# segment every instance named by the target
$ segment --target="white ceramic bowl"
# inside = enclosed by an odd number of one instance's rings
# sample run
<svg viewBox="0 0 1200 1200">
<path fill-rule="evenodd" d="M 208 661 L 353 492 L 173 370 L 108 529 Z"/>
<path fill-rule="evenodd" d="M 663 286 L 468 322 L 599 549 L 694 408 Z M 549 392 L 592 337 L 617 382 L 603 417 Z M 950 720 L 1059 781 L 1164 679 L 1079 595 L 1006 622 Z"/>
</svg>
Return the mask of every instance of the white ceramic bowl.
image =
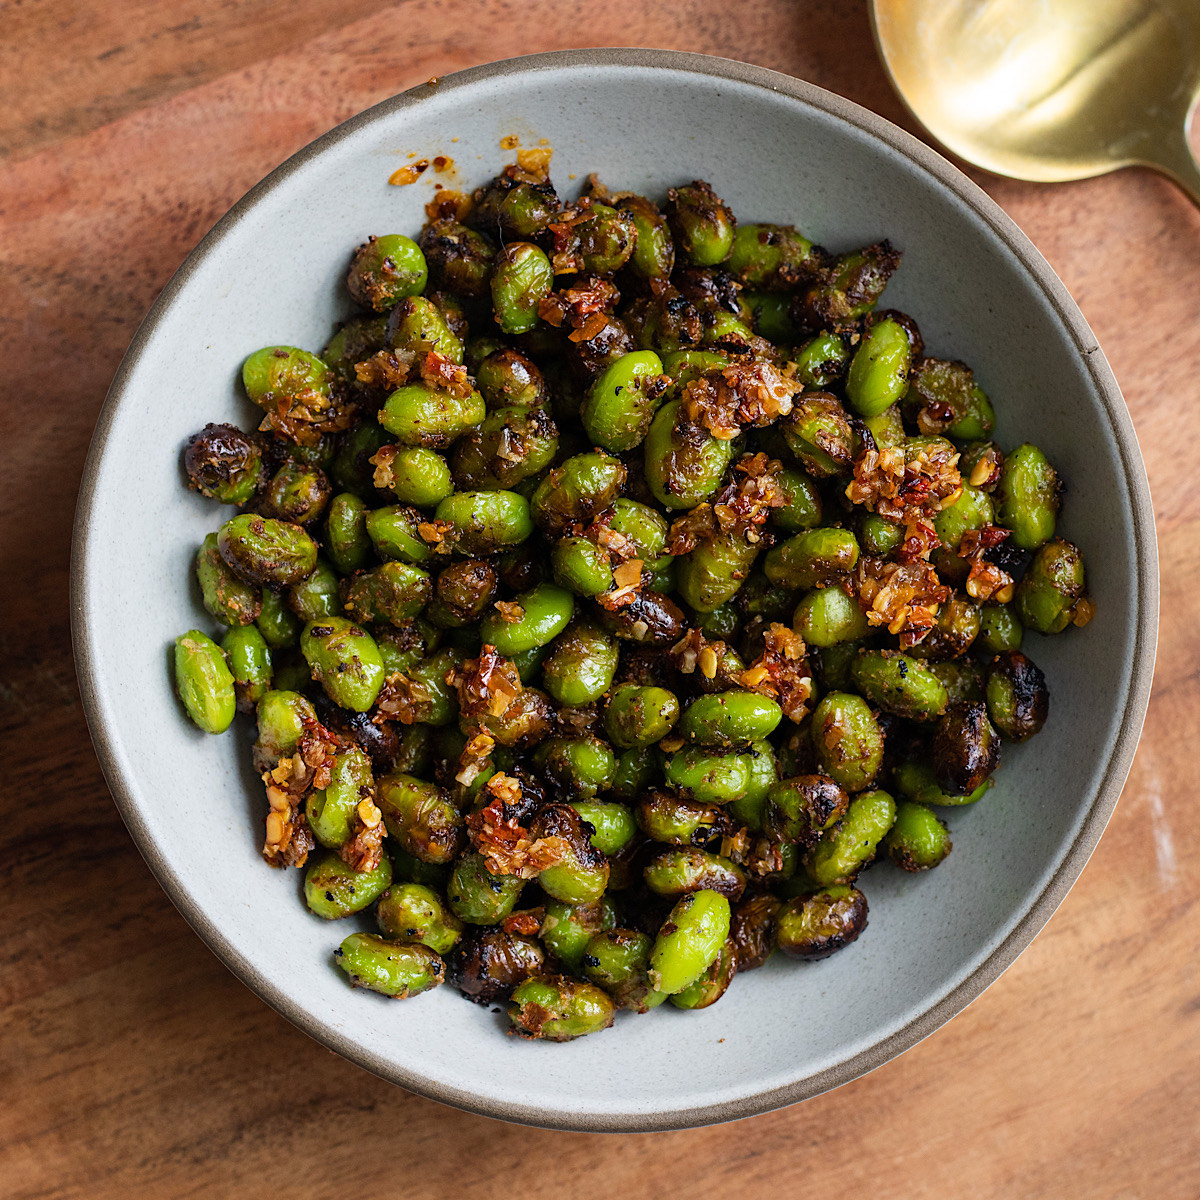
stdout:
<svg viewBox="0 0 1200 1200">
<path fill-rule="evenodd" d="M 476 68 L 390 99 L 329 133 L 270 174 L 209 233 L 157 300 L 120 367 L 98 424 L 79 497 L 73 581 L 74 635 L 80 682 L 96 749 L 121 812 L 158 880 L 202 938 L 250 987 L 311 1036 L 385 1078 L 450 1104 L 511 1120 L 593 1130 L 658 1130 L 750 1115 L 816 1094 L 873 1068 L 926 1036 L 977 996 L 1028 945 L 1077 877 L 1113 810 L 1141 728 L 1151 679 L 1157 622 L 1157 556 L 1147 481 L 1127 412 L 1098 344 L 1070 297 L 1032 245 L 986 195 L 930 149 L 868 111 L 784 75 L 719 59 L 665 52 L 616 50 L 549 54 Z M 937 871 L 912 879 L 882 865 L 867 876 L 871 927 L 853 948 L 817 966 L 776 961 L 737 980 L 721 1003 L 699 1014 L 664 1010 L 566 1046 L 505 1038 L 503 1019 L 445 989 L 399 1005 L 348 987 L 329 955 L 348 930 L 311 917 L 300 900 L 300 873 L 270 871 L 258 856 L 264 800 L 248 762 L 247 736 L 210 738 L 189 725 L 171 691 L 167 653 L 175 634 L 204 621 L 190 572 L 196 545 L 221 519 L 213 504 L 185 490 L 178 459 L 185 437 L 211 420 L 250 424 L 257 416 L 235 387 L 240 360 L 258 346 L 282 342 L 320 348 L 340 314 L 348 252 L 371 233 L 416 231 L 437 175 L 407 187 L 388 187 L 387 177 L 413 153 L 454 157 L 459 187 L 477 186 L 512 158 L 499 141 L 515 132 L 527 146 L 543 138 L 554 148 L 553 179 L 566 194 L 594 170 L 608 183 L 659 195 L 670 184 L 706 177 L 742 218 L 793 222 L 828 248 L 849 248 L 888 236 L 905 254 L 884 302 L 916 316 L 932 353 L 970 361 L 997 405 L 1001 444 L 1035 439 L 1070 484 L 1061 529 L 1083 547 L 1098 615 L 1087 630 L 1026 645 L 1046 672 L 1054 699 L 1047 729 L 1030 745 L 1006 748 L 997 788 L 976 808 L 950 813 L 955 851 Z"/>
</svg>

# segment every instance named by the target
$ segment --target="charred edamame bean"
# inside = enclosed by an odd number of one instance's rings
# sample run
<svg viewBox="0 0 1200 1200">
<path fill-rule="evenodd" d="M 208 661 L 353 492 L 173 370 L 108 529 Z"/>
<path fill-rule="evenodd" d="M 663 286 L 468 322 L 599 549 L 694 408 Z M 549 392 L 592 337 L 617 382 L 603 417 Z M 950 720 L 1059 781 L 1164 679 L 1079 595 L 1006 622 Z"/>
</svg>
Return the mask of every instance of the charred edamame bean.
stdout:
<svg viewBox="0 0 1200 1200">
<path fill-rule="evenodd" d="M 587 525 L 612 505 L 626 479 L 627 471 L 621 461 L 605 453 L 594 452 L 574 456 L 552 470 L 538 486 L 530 500 L 531 513 L 539 528 L 549 536 L 560 536 L 570 524 Z"/>
<path fill-rule="evenodd" d="M 733 214 L 707 182 L 697 180 L 687 186 L 669 189 L 664 210 L 678 249 L 689 262 L 700 267 L 717 265 L 729 258 L 733 248 L 736 224 Z"/>
<path fill-rule="evenodd" d="M 1043 673 L 1028 657 L 1018 651 L 1007 651 L 997 656 L 988 668 L 986 687 L 987 714 L 1007 740 L 1022 742 L 1039 732 L 1047 719 L 1049 708 L 1049 695 Z"/>
<path fill-rule="evenodd" d="M 769 893 L 763 892 L 745 896 L 733 909 L 731 923 L 731 937 L 737 950 L 737 970 L 742 972 L 758 968 L 764 964 L 775 948 L 775 918 L 781 906 L 781 901 Z"/>
<path fill-rule="evenodd" d="M 720 485 L 733 455 L 733 443 L 713 437 L 700 427 L 680 423 L 680 401 L 674 400 L 663 405 L 654 418 L 644 443 L 644 469 L 647 483 L 655 499 L 670 511 L 692 508 L 709 498 Z"/>
<path fill-rule="evenodd" d="M 540 744 L 533 758 L 535 765 L 558 784 L 568 797 L 589 799 L 608 787 L 616 771 L 616 758 L 610 746 L 599 738 L 587 735 L 575 738 L 557 737 L 549 738 Z"/>
<path fill-rule="evenodd" d="M 502 927 L 468 927 L 449 962 L 450 978 L 461 993 L 476 1004 L 490 1005 L 507 1000 L 521 983 L 542 973 L 546 965 L 546 953 L 534 938 L 505 931 Z"/>
<path fill-rule="evenodd" d="M 255 625 L 232 627 L 222 639 L 220 644 L 234 682 L 237 710 L 245 712 L 253 711 L 272 685 L 272 664 L 269 646 Z"/>
<path fill-rule="evenodd" d="M 697 1010 L 709 1007 L 717 1002 L 725 993 L 738 969 L 738 950 L 732 935 L 720 949 L 717 956 L 697 980 L 681 991 L 670 996 L 672 1006 L 686 1010 Z"/>
<path fill-rule="evenodd" d="M 511 620 L 500 612 L 489 613 L 482 621 L 480 634 L 484 642 L 493 645 L 502 654 L 507 655 L 533 649 L 550 643 L 566 628 L 574 612 L 574 602 L 570 593 L 552 584 L 543 583 L 517 597 L 516 603 L 521 611 Z"/>
<path fill-rule="evenodd" d="M 247 583 L 229 567 L 219 552 L 217 533 L 209 533 L 202 544 L 196 558 L 196 573 L 205 609 L 217 620 L 228 626 L 234 627 L 248 625 L 254 622 L 261 612 L 263 600 L 261 588 Z"/>
<path fill-rule="evenodd" d="M 538 876 L 538 885 L 552 898 L 574 905 L 591 903 L 600 899 L 608 884 L 609 866 L 606 856 L 592 846 L 589 833 L 578 813 L 567 804 L 551 803 L 541 809 L 530 827 L 533 837 L 558 837 L 565 855 L 558 863 L 543 870 Z"/>
<path fill-rule="evenodd" d="M 315 915 L 329 920 L 343 918 L 368 908 L 392 883 L 392 863 L 385 854 L 371 871 L 360 872 L 347 865 L 333 850 L 325 850 L 310 862 L 304 879 L 304 892 L 307 905 Z"/>
<path fill-rule="evenodd" d="M 912 873 L 930 869 L 938 865 L 951 850 L 952 846 L 947 826 L 928 807 L 909 801 L 904 801 L 898 805 L 894 824 L 882 843 L 882 848 L 894 864 L 903 870 Z"/>
<path fill-rule="evenodd" d="M 486 296 L 496 249 L 494 243 L 484 233 L 467 227 L 454 219 L 444 218 L 432 222 L 423 229 L 418 244 L 425 257 L 429 282 L 436 288 L 467 299 L 476 300 Z"/>
<path fill-rule="evenodd" d="M 638 827 L 632 811 L 627 805 L 615 801 L 585 800 L 571 800 L 571 806 L 592 829 L 590 841 L 593 848 L 608 856 L 619 854 L 636 835 Z"/>
<path fill-rule="evenodd" d="M 420 861 L 430 863 L 449 863 L 464 845 L 465 827 L 462 817 L 446 792 L 434 784 L 404 774 L 390 774 L 378 780 L 377 802 L 389 834 L 401 847 Z"/>
<path fill-rule="evenodd" d="M 890 794 L 881 790 L 859 793 L 852 799 L 841 821 L 823 834 L 804 859 L 805 869 L 812 880 L 821 887 L 852 881 L 862 868 L 874 858 L 879 843 L 887 834 L 895 820 L 896 806 Z"/>
<path fill-rule="evenodd" d="M 526 980 L 514 990 L 509 1012 L 515 1031 L 520 1037 L 563 1042 L 608 1028 L 613 1022 L 615 1009 L 612 999 L 601 989 L 592 984 L 561 976 L 545 976 Z"/>
<path fill-rule="evenodd" d="M 777 840 L 809 846 L 815 843 L 822 834 L 843 817 L 849 804 L 849 795 L 834 779 L 820 775 L 801 775 L 782 781 L 771 788 L 767 796 L 764 826 L 766 832 Z"/>
<path fill-rule="evenodd" d="M 1041 546 L 1016 589 L 1016 608 L 1022 623 L 1040 633 L 1051 634 L 1062 632 L 1073 622 L 1081 622 L 1080 605 L 1085 592 L 1085 575 L 1082 557 L 1077 547 L 1063 539 L 1055 538 Z"/>
<path fill-rule="evenodd" d="M 883 734 L 871 709 L 862 697 L 848 693 L 831 692 L 822 699 L 813 714 L 811 725 L 811 738 L 816 757 L 822 773 L 830 777 L 849 792 L 857 792 L 869 787 L 876 777 L 882 763 L 884 744 Z"/>
<path fill-rule="evenodd" d="M 902 653 L 886 651 L 866 651 L 858 656 L 850 670 L 855 684 L 866 698 L 887 712 L 913 720 L 930 720 L 944 712 L 949 699 L 944 685 L 924 661 Z"/>
<path fill-rule="evenodd" d="M 420 294 L 425 288 L 428 272 L 425 256 L 417 244 L 403 235 L 387 235 L 380 237 L 371 237 L 355 251 L 346 285 L 351 295 L 359 304 L 379 312 L 387 311 L 403 298 Z"/>
<path fill-rule="evenodd" d="M 750 782 L 750 769 L 746 756 L 732 753 L 715 753 L 702 746 L 688 747 L 666 756 L 663 763 L 663 772 L 666 782 L 682 790 L 697 802 L 704 804 L 727 804 L 742 794 Z"/>
<path fill-rule="evenodd" d="M 999 737 L 988 718 L 985 704 L 978 702 L 964 702 L 951 707 L 937 723 L 930 748 L 931 761 L 936 781 L 949 794 L 968 794 L 978 789 L 995 770 L 999 762 Z"/>
<path fill-rule="evenodd" d="M 335 953 L 335 959 L 355 987 L 363 987 L 392 998 L 403 999 L 418 995 L 439 985 L 445 977 L 445 964 L 439 955 L 427 946 L 387 940 L 374 934 L 359 932 L 346 938 Z"/>
<path fill-rule="evenodd" d="M 216 499 L 222 503 L 238 505 L 248 503 L 257 492 L 262 480 L 262 447 L 258 439 L 231 425 L 210 423 L 199 433 L 190 437 L 184 452 L 184 465 L 191 487 L 206 497 Z"/>
<path fill-rule="evenodd" d="M 222 526 L 217 535 L 217 544 L 221 557 L 235 574 L 249 583 L 279 589 L 298 582 L 311 572 L 316 563 L 318 546 L 300 526 L 254 514 L 244 514 L 233 518 Z"/>
<path fill-rule="evenodd" d="M 814 274 L 819 265 L 819 250 L 791 225 L 765 224 L 740 224 L 736 230 L 727 269 L 745 286 L 769 291 L 789 291 Z"/>
<path fill-rule="evenodd" d="M 538 306 L 553 289 L 554 274 L 549 259 L 539 247 L 527 242 L 516 242 L 503 247 L 494 261 L 490 285 L 494 317 L 498 326 L 506 334 L 528 333 L 539 322 Z"/>
<path fill-rule="evenodd" d="M 436 521 L 449 523 L 451 540 L 463 553 L 478 557 L 520 545 L 533 533 L 529 502 L 520 493 L 501 491 L 455 493 L 441 502 L 435 511 Z"/>
<path fill-rule="evenodd" d="M 592 384 L 580 414 L 580 419 L 588 436 L 594 444 L 613 452 L 627 451 L 641 444 L 650 428 L 655 413 L 662 402 L 667 383 L 660 358 L 651 350 L 640 350 L 623 355 L 607 366 Z"/>
<path fill-rule="evenodd" d="M 808 961 L 815 961 L 825 958 L 855 941 L 867 925 L 867 904 L 865 896 L 856 888 L 846 885 L 834 885 L 790 900 L 780 908 L 775 917 L 776 940 L 779 949 L 790 957 Z"/>
<path fill-rule="evenodd" d="M 383 935 L 392 941 L 408 944 L 419 943 L 442 957 L 448 954 L 459 941 L 463 933 L 463 924 L 447 907 L 437 893 L 428 887 L 417 883 L 402 882 L 392 884 L 380 897 L 376 911 L 376 919 Z"/>
<path fill-rule="evenodd" d="M 1020 649 L 1024 631 L 1021 622 L 1009 605 L 994 603 L 983 604 L 980 610 L 980 618 L 979 643 L 992 655 Z"/>
<path fill-rule="evenodd" d="M 672 896 L 703 890 L 711 890 L 735 902 L 745 890 L 745 873 L 732 861 L 697 847 L 684 847 L 661 851 L 644 867 L 644 880 L 649 889 L 659 895 Z"/>
<path fill-rule="evenodd" d="M 365 801 L 372 803 L 374 779 L 369 758 L 359 746 L 352 746 L 335 755 L 328 784 L 322 789 L 315 790 L 306 801 L 306 818 L 316 840 L 325 847 L 337 850 L 350 839 L 354 831 L 356 815 L 359 805 Z"/>
<path fill-rule="evenodd" d="M 589 981 L 610 994 L 618 1008 L 645 1012 L 663 1002 L 666 996 L 651 989 L 648 979 L 649 960 L 652 943 L 650 936 L 638 931 L 620 928 L 596 933 L 588 942 L 581 959 L 583 971 Z"/>
<path fill-rule="evenodd" d="M 837 528 L 818 528 L 801 532 L 772 548 L 764 559 L 763 572 L 772 583 L 791 589 L 809 589 L 826 586 L 852 570 L 858 562 L 860 552 L 858 542 L 851 530 Z"/>
<path fill-rule="evenodd" d="M 475 925 L 497 925 L 513 911 L 526 881 L 518 875 L 494 875 L 487 867 L 482 856 L 476 851 L 470 850 L 461 855 L 454 863 L 446 891 L 451 910 L 463 921 Z"/>
</svg>

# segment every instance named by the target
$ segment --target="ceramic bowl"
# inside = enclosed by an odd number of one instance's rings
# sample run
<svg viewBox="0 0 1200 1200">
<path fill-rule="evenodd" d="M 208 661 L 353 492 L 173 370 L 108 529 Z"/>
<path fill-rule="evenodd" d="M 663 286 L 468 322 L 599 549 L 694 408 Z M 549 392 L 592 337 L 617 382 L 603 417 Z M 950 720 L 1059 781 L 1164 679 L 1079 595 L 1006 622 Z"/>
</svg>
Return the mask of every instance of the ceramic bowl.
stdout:
<svg viewBox="0 0 1200 1200">
<path fill-rule="evenodd" d="M 1157 622 L 1157 555 L 1146 477 L 1127 411 L 1096 340 L 1064 288 L 1028 240 L 984 193 L 929 148 L 873 114 L 813 86 L 749 65 L 679 53 L 615 50 L 548 54 L 472 69 L 392 98 L 320 138 L 265 178 L 207 235 L 159 297 L 119 369 L 98 424 L 80 491 L 73 576 L 74 633 L 80 683 L 97 752 L 122 814 L 159 882 L 203 940 L 246 984 L 312 1037 L 383 1077 L 445 1103 L 515 1121 L 586 1130 L 652 1130 L 747 1116 L 814 1095 L 878 1066 L 923 1038 L 969 1003 L 1017 957 L 1061 901 L 1095 846 L 1118 798 L 1140 732 L 1151 679 Z M 570 195 L 592 171 L 611 184 L 657 195 L 673 184 L 705 177 L 743 218 L 793 222 L 827 248 L 850 248 L 888 236 L 905 254 L 884 302 L 916 316 L 931 353 L 969 361 L 996 403 L 1000 444 L 1036 440 L 1069 483 L 1061 529 L 1083 547 L 1098 615 L 1088 629 L 1027 644 L 1053 689 L 1051 718 L 1040 738 L 1005 750 L 997 787 L 975 808 L 949 813 L 955 851 L 938 870 L 914 879 L 879 865 L 865 878 L 871 925 L 854 947 L 816 966 L 776 960 L 736 981 L 721 1003 L 703 1012 L 623 1016 L 611 1031 L 562 1046 L 506 1038 L 504 1018 L 444 988 L 405 1004 L 349 988 L 330 956 L 352 922 L 326 925 L 302 906 L 299 872 L 270 871 L 258 856 L 264 800 L 248 762 L 248 736 L 207 737 L 189 724 L 172 693 L 167 656 L 175 634 L 206 621 L 190 576 L 196 545 L 222 518 L 215 506 L 185 489 L 179 449 L 207 421 L 255 422 L 257 416 L 236 386 L 241 359 L 259 346 L 285 342 L 319 349 L 342 312 L 348 253 L 371 233 L 416 232 L 435 182 L 471 189 L 513 159 L 502 138 L 553 147 L 553 180 Z M 453 172 L 389 187 L 397 166 L 440 154 L 454 159 Z"/>
</svg>

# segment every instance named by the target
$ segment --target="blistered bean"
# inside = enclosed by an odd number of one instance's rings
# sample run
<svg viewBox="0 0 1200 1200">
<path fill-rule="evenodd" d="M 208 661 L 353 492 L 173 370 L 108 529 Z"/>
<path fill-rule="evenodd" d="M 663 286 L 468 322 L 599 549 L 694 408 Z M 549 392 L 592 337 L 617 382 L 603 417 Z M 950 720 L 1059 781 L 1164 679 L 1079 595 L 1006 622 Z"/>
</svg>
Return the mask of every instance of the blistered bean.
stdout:
<svg viewBox="0 0 1200 1200">
<path fill-rule="evenodd" d="M 671 896 L 708 889 L 736 902 L 744 891 L 746 881 L 744 871 L 730 860 L 697 847 L 684 847 L 660 851 L 645 867 L 643 873 L 646 886 L 658 895 Z"/>
<path fill-rule="evenodd" d="M 563 1042 L 608 1028 L 614 1020 L 614 1003 L 606 993 L 595 985 L 561 976 L 531 978 L 520 984 L 514 992 L 509 1012 L 516 1033 L 521 1037 Z"/>
<path fill-rule="evenodd" d="M 373 775 L 369 758 L 359 746 L 351 746 L 335 756 L 326 788 L 313 790 L 305 804 L 306 818 L 316 840 L 322 845 L 331 849 L 338 849 L 350 839 L 354 831 L 356 814 L 360 803 L 371 800 L 373 792 Z"/>
<path fill-rule="evenodd" d="M 324 850 L 311 859 L 305 875 L 304 892 L 306 903 L 314 914 L 325 919 L 340 919 L 361 911 L 370 906 L 392 883 L 392 863 L 385 854 L 373 871 L 358 872 L 348 865 L 332 850 Z"/>
<path fill-rule="evenodd" d="M 231 627 L 243 626 L 254 622 L 261 612 L 263 600 L 261 588 L 247 583 L 229 567 L 218 550 L 218 534 L 210 533 L 205 538 L 196 556 L 196 574 L 204 607 L 215 619 Z"/>
<path fill-rule="evenodd" d="M 896 808 L 894 800 L 887 792 L 877 790 L 858 794 L 851 800 L 845 814 L 837 825 L 824 833 L 805 857 L 804 864 L 809 877 L 821 887 L 853 880 L 862 868 L 874 858 L 878 844 L 894 824 Z"/>
<path fill-rule="evenodd" d="M 423 885 L 410 882 L 392 883 L 380 898 L 376 911 L 376 919 L 384 936 L 394 941 L 409 944 L 418 943 L 443 956 L 449 953 L 462 937 L 463 924 L 448 908 L 436 892 Z"/>
<path fill-rule="evenodd" d="M 410 239 L 401 235 L 388 235 L 381 237 L 372 237 L 356 250 L 346 283 L 351 295 L 359 304 L 379 312 L 387 311 L 403 298 L 419 294 L 424 290 L 428 276 L 427 264 L 421 248 Z"/>
<path fill-rule="evenodd" d="M 988 715 L 1004 737 L 1012 741 L 1024 741 L 1041 730 L 1048 716 L 1049 696 L 1043 673 L 1028 657 L 1018 651 L 1008 651 L 996 656 L 987 671 L 986 698 Z"/>
<path fill-rule="evenodd" d="M 925 662 L 903 653 L 888 651 L 867 651 L 858 656 L 851 668 L 852 677 L 857 687 L 868 700 L 889 713 L 914 720 L 930 720 L 944 712 L 949 702 L 945 687 Z"/>
<path fill-rule="evenodd" d="M 1028 567 L 1016 590 L 1015 603 L 1020 619 L 1025 626 L 1043 634 L 1060 633 L 1075 621 L 1081 622 L 1079 604 L 1085 594 L 1086 582 L 1082 557 L 1077 547 L 1063 539 L 1055 538 L 1041 547 Z"/>
<path fill-rule="evenodd" d="M 236 575 L 249 583 L 279 589 L 299 581 L 311 572 L 316 563 L 317 545 L 300 526 L 253 514 L 244 514 L 233 518 L 221 527 L 217 536 L 220 555 Z"/>
<path fill-rule="evenodd" d="M 836 885 L 790 900 L 779 909 L 775 919 L 776 939 L 779 949 L 790 957 L 808 961 L 820 960 L 845 947 L 857 939 L 867 924 L 867 904 L 865 896 L 856 888 L 844 885 Z"/>
<path fill-rule="evenodd" d="M 882 848 L 895 865 L 907 872 L 919 872 L 937 866 L 951 850 L 952 845 L 947 827 L 928 807 L 909 801 L 898 804 L 895 822 L 882 844 Z"/>
<path fill-rule="evenodd" d="M 832 692 L 825 696 L 814 711 L 811 723 L 811 739 L 821 773 L 828 775 L 849 792 L 857 792 L 869 786 L 876 777 L 882 762 L 884 746 L 883 734 L 869 706 L 861 696 L 846 693 Z"/>
</svg>

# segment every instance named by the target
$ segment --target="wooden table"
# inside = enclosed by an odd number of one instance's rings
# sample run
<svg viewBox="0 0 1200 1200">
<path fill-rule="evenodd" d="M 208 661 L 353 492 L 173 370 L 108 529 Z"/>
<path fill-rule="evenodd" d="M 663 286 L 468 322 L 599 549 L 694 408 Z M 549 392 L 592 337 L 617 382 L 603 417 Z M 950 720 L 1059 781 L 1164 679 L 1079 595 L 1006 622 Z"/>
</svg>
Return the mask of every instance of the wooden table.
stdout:
<svg viewBox="0 0 1200 1200">
<path fill-rule="evenodd" d="M 142 314 L 189 249 L 229 204 L 290 153 L 355 111 L 426 78 L 515 53 L 597 44 L 658 45 L 744 58 L 812 81 L 906 123 L 876 60 L 862 6 L 840 0 L 657 0 L 650 16 L 619 0 L 491 0 L 487 3 L 293 0 L 11 0 L 0 8 L 0 362 L 4 362 L 0 632 L 0 1197 L 524 1196 L 720 1197 L 769 1187 L 776 1195 L 1193 1200 L 1200 1192 L 1200 810 L 1193 791 L 1200 736 L 1200 498 L 1189 440 L 1200 397 L 1200 215 L 1167 183 L 1145 172 L 1050 188 L 980 177 L 1063 276 L 1104 345 L 1134 415 L 1155 493 L 1164 582 L 1159 673 L 1144 737 L 1124 798 L 1086 873 L 1043 934 L 995 987 L 935 1036 L 865 1079 L 791 1110 L 708 1130 L 616 1138 L 522 1130 L 447 1109 L 385 1084 L 307 1040 L 228 974 L 166 901 L 123 828 L 93 757 L 76 689 L 68 629 L 68 549 L 77 480 L 105 388 Z"/>
</svg>

